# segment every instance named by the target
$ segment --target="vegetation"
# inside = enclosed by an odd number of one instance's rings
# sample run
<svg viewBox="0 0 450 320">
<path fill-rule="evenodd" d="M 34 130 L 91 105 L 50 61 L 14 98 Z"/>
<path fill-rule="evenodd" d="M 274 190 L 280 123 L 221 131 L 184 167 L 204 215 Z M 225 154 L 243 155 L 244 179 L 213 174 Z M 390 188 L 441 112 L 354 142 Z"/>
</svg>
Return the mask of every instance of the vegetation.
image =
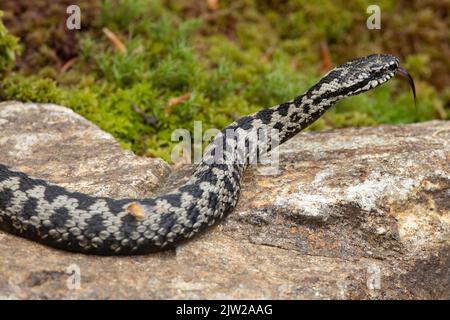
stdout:
<svg viewBox="0 0 450 320">
<path fill-rule="evenodd" d="M 4 74 L 10 69 L 11 69 L 14 63 L 16 55 L 19 52 L 20 48 L 18 44 L 18 39 L 8 33 L 8 31 L 5 27 L 0 21 L 0 75 Z M 3 14 L 0 10 L 0 20 L 1 18 Z"/>
<path fill-rule="evenodd" d="M 450 72 L 448 32 L 450 26 L 445 14 L 449 8 L 437 1 L 380 1 L 382 13 L 382 30 L 368 30 L 365 25 L 366 9 L 371 1 L 322 1 L 280 0 L 263 1 L 251 0 L 157 1 L 149 0 L 77 1 L 81 7 L 82 30 L 65 30 L 66 8 L 70 1 L 61 0 L 52 2 L 41 0 L 30 2 L 23 0 L 0 4 L 0 10 L 5 11 L 4 22 L 10 32 L 0 23 L 0 74 L 9 72 L 0 83 L 0 99 L 55 103 L 69 107 L 114 135 L 125 147 L 143 155 L 160 156 L 168 161 L 172 144 L 170 137 L 173 130 L 179 128 L 193 129 L 193 120 L 203 120 L 203 129 L 222 128 L 240 116 L 291 99 L 313 84 L 331 66 L 330 61 L 337 64 L 349 58 L 376 52 L 388 52 L 400 56 L 417 81 L 418 101 L 416 109 L 406 82 L 399 80 L 380 87 L 373 91 L 344 101 L 312 126 L 313 130 L 384 123 L 403 123 L 450 118 L 450 90 L 444 86 L 450 82 Z M 10 70 L 20 47 L 16 37 L 20 37 L 23 53 L 16 61 L 15 68 Z"/>
</svg>

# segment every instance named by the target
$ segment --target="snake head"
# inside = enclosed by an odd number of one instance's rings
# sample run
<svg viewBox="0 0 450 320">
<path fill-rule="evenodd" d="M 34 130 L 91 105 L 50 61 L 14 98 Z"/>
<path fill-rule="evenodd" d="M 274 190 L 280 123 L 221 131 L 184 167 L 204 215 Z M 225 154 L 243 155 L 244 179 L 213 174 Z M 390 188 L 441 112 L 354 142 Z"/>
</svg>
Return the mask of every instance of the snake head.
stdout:
<svg viewBox="0 0 450 320">
<path fill-rule="evenodd" d="M 399 61 L 395 56 L 384 54 L 373 54 L 362 58 L 355 59 L 344 64 L 341 67 L 348 71 L 347 76 L 347 87 L 357 87 L 361 89 L 351 93 L 358 93 L 372 89 L 392 78 L 395 74 L 399 67 Z"/>
<path fill-rule="evenodd" d="M 372 54 L 368 56 L 354 59 L 343 64 L 331 70 L 311 89 L 310 94 L 317 97 L 332 99 L 335 101 L 370 90 L 382 84 L 392 78 L 398 72 L 406 76 L 412 89 L 415 99 L 415 90 L 414 81 L 407 71 L 399 66 L 399 60 L 394 56 L 386 54 Z"/>
<path fill-rule="evenodd" d="M 398 58 L 394 56 L 386 54 L 374 54 L 361 58 L 357 58 L 344 64 L 340 68 L 348 69 L 348 86 L 351 87 L 356 85 L 357 90 L 351 91 L 349 95 L 357 94 L 374 88 L 392 78 L 397 72 L 407 78 L 408 80 L 414 96 L 414 102 L 416 99 L 416 94 L 414 81 L 412 77 L 404 68 L 400 67 Z"/>
<path fill-rule="evenodd" d="M 354 59 L 347 62 L 333 69 L 320 80 L 328 86 L 325 87 L 330 89 L 330 93 L 334 93 L 333 95 L 343 98 L 370 90 L 387 81 L 394 76 L 399 67 L 399 61 L 395 56 L 384 54 L 373 54 L 368 56 Z"/>
</svg>

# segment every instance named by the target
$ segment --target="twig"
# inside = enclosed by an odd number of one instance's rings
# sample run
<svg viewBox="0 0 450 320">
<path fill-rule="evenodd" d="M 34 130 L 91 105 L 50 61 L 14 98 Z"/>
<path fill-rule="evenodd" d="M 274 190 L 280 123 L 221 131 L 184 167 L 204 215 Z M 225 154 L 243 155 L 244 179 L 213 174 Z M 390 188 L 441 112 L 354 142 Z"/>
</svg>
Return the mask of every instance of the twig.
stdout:
<svg viewBox="0 0 450 320">
<path fill-rule="evenodd" d="M 333 65 L 331 58 L 330 52 L 328 46 L 326 42 L 321 42 L 320 46 L 321 60 L 322 61 L 321 70 L 323 72 L 325 72 L 331 69 Z"/>
<path fill-rule="evenodd" d="M 192 93 L 189 92 L 181 96 L 170 98 L 166 104 L 164 108 L 164 111 L 166 115 L 169 115 L 171 113 L 172 109 L 173 106 L 184 102 L 190 98 L 192 94 Z"/>
<path fill-rule="evenodd" d="M 70 59 L 61 67 L 60 72 L 63 73 L 67 72 L 77 61 L 77 58 L 75 57 Z"/>
<path fill-rule="evenodd" d="M 207 6 L 209 10 L 213 11 L 217 11 L 219 8 L 219 0 L 207 0 L 206 3 L 207 1 Z"/>
<path fill-rule="evenodd" d="M 103 32 L 112 43 L 116 49 L 118 49 L 121 53 L 125 54 L 127 52 L 127 48 L 126 47 L 123 43 L 113 32 L 106 28 L 103 28 L 102 30 Z"/>
<path fill-rule="evenodd" d="M 213 11 L 215 12 L 208 13 L 201 16 L 202 19 L 204 19 L 204 21 L 209 21 L 214 20 L 221 16 L 227 15 L 232 13 L 240 8 L 241 4 L 239 1 L 235 1 L 228 7 L 224 9 Z"/>
</svg>

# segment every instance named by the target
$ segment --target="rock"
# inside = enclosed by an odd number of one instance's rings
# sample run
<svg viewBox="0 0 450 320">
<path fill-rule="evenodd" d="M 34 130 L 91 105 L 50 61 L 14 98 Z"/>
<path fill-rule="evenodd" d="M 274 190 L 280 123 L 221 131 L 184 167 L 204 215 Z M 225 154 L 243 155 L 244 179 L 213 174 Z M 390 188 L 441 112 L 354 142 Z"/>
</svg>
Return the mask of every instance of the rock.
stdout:
<svg viewBox="0 0 450 320">
<path fill-rule="evenodd" d="M 277 175 L 262 175 L 259 167 L 252 167 L 245 173 L 239 205 L 224 221 L 174 250 L 143 256 L 121 257 L 98 257 L 59 251 L 0 231 L 0 298 L 150 298 L 167 298 L 328 299 L 399 299 L 450 298 L 450 121 L 434 121 L 410 125 L 337 130 L 319 133 L 302 133 L 280 147 L 280 166 Z M 0 162 L 33 175 L 65 186 L 73 190 L 116 197 L 149 195 L 167 180 L 168 166 L 160 160 L 138 157 L 120 148 L 113 138 L 68 109 L 53 105 L 7 102 L 0 104 Z M 73 286 L 74 271 L 80 271 L 80 287 Z M 171 175 L 169 182 L 189 171 L 183 170 Z"/>
<path fill-rule="evenodd" d="M 121 150 L 118 142 L 110 135 L 69 109 L 55 105 L 42 104 L 0 103 L 0 129 L 1 163 L 49 180 L 53 179 L 63 186 L 84 191 L 99 196 L 114 195 L 118 197 L 137 196 L 147 193 L 157 188 L 164 179 L 170 172 L 170 168 L 163 160 L 137 157 L 132 152 Z"/>
</svg>

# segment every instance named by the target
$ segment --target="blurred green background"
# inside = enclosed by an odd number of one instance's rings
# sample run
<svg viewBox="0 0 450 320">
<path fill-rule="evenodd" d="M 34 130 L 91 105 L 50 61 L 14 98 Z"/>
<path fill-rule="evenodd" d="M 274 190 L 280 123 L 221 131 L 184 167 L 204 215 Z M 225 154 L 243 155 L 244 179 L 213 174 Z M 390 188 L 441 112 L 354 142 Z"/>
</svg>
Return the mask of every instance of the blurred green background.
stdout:
<svg viewBox="0 0 450 320">
<path fill-rule="evenodd" d="M 1 0 L 0 7 L 3 14 L 0 25 L 0 100 L 14 100 L 57 103 L 69 107 L 111 133 L 126 147 L 141 155 L 158 156 L 168 160 L 172 144 L 170 137 L 173 130 L 179 128 L 192 129 L 194 120 L 203 120 L 203 129 L 224 127 L 238 117 L 288 100 L 303 92 L 333 66 L 355 57 L 375 53 L 390 53 L 400 57 L 405 68 L 409 70 L 416 82 L 418 97 L 416 109 L 406 81 L 398 78 L 368 93 L 343 101 L 312 126 L 312 130 L 391 123 L 405 123 L 450 118 L 450 1 L 441 0 L 405 1 L 322 0 L 318 1 L 286 0 L 115 0 L 111 1 L 89 0 Z M 67 30 L 66 25 L 66 7 L 76 3 L 81 9 L 81 30 Z M 367 8 L 371 3 L 381 7 L 381 30 L 368 30 L 366 26 Z"/>
</svg>

